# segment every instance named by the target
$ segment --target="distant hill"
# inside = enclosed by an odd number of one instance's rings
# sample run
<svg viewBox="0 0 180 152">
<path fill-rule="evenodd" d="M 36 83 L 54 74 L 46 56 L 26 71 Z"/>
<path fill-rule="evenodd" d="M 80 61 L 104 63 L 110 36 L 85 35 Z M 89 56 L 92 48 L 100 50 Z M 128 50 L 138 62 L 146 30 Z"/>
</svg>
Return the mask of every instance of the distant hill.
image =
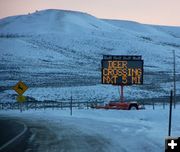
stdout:
<svg viewBox="0 0 180 152">
<path fill-rule="evenodd" d="M 62 10 L 57 10 L 49 9 L 26 15 L 15 16 L 4 18 L 0 20 L 0 69 L 1 73 L 0 77 L 1 81 L 1 88 L 9 89 L 13 85 L 19 80 L 25 81 L 29 87 L 54 87 L 77 86 L 83 86 L 96 85 L 101 83 L 101 61 L 103 54 L 132 55 L 142 55 L 144 61 L 145 69 L 144 86 L 137 87 L 142 90 L 147 90 L 157 92 L 163 92 L 165 95 L 171 86 L 173 66 L 172 50 L 176 50 L 177 74 L 177 81 L 180 82 L 180 27 L 174 27 L 150 25 L 142 24 L 130 21 L 115 20 L 99 19 L 88 14 L 79 12 Z"/>
</svg>

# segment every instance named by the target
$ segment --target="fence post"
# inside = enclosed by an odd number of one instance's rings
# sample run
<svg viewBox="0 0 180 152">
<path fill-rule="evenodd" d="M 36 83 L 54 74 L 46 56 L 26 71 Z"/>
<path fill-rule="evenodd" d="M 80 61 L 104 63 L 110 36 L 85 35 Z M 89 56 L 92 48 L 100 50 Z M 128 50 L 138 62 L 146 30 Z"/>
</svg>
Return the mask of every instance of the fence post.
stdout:
<svg viewBox="0 0 180 152">
<path fill-rule="evenodd" d="M 163 99 L 163 109 L 165 109 L 165 101 Z"/>
<path fill-rule="evenodd" d="M 61 111 L 63 109 L 62 102 L 61 100 Z"/>
<path fill-rule="evenodd" d="M 153 100 L 153 111 L 155 108 L 155 104 Z"/>
<path fill-rule="evenodd" d="M 72 96 L 71 94 L 70 106 L 70 113 L 72 117 Z"/>
<path fill-rule="evenodd" d="M 35 101 L 35 111 L 37 108 L 37 103 Z"/>
<path fill-rule="evenodd" d="M 78 100 L 78 109 L 80 109 L 80 102 Z"/>
<path fill-rule="evenodd" d="M 52 110 L 54 110 L 54 102 L 56 101 L 52 101 Z"/>
<path fill-rule="evenodd" d="M 43 107 L 45 111 L 45 99 L 43 102 Z"/>
<path fill-rule="evenodd" d="M 88 104 L 88 100 L 87 103 L 87 109 L 89 109 Z"/>
</svg>

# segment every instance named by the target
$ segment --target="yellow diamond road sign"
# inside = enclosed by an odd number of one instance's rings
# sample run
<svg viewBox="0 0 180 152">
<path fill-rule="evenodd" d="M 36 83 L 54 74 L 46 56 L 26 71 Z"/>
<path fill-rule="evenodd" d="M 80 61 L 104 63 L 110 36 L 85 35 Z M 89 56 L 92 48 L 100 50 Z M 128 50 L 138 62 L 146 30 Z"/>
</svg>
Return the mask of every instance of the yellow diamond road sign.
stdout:
<svg viewBox="0 0 180 152">
<path fill-rule="evenodd" d="M 20 95 L 21 95 L 29 88 L 24 84 L 26 83 L 24 83 L 21 81 L 20 81 L 12 88 Z"/>
</svg>

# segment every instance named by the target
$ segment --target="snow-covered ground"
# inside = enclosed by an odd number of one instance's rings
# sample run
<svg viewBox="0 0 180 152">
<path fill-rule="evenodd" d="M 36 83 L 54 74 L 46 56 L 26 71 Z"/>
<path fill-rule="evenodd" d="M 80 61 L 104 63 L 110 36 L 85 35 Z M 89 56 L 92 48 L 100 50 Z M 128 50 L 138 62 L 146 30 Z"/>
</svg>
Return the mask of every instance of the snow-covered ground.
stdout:
<svg viewBox="0 0 180 152">
<path fill-rule="evenodd" d="M 44 139 L 40 144 L 39 150 L 45 151 L 45 152 L 51 149 L 51 152 L 77 151 L 80 152 L 100 151 L 105 152 L 132 152 L 130 151 L 139 152 L 163 152 L 164 150 L 165 139 L 168 133 L 168 116 L 169 108 L 167 105 L 166 109 L 161 109 L 163 108 L 157 105 L 155 110 L 152 110 L 152 107 L 146 106 L 146 110 L 133 111 L 111 110 L 105 110 L 85 109 L 83 110 L 73 109 L 73 116 L 70 116 L 70 112 L 69 109 L 59 110 L 33 110 L 25 111 L 21 112 L 17 110 L 0 111 L 0 117 L 15 118 L 24 121 L 29 125 L 36 124 L 36 126 L 40 126 L 48 129 L 54 135 L 54 139 L 50 141 Z M 180 129 L 179 125 L 180 121 L 180 117 L 179 110 L 180 106 L 179 105 L 173 110 L 172 129 L 172 136 L 180 136 Z M 51 146 L 46 146 L 50 143 L 54 146 L 54 150 Z M 38 134 L 37 137 L 35 135 L 35 139 L 38 138 Z"/>
<path fill-rule="evenodd" d="M 118 101 L 120 98 L 120 88 L 119 86 L 103 85 L 95 85 L 93 86 L 84 86 L 64 87 L 51 87 L 33 88 L 29 88 L 27 92 L 24 93 L 24 96 L 32 97 L 39 101 L 49 100 L 54 101 L 65 101 L 70 100 L 70 99 L 72 95 L 73 100 L 82 102 L 85 101 L 91 101 L 89 102 L 96 101 L 102 101 L 106 102 L 113 101 Z M 140 89 L 136 86 L 131 86 L 129 87 L 124 87 L 124 96 L 125 100 L 132 100 L 147 99 L 160 97 L 164 95 L 168 96 L 169 95 L 169 91 L 168 88 L 166 92 L 163 90 L 157 94 L 157 91 L 143 90 Z M 1 102 L 5 102 L 7 101 L 12 102 L 16 102 L 16 96 L 12 96 L 16 93 L 15 92 L 14 90 L 7 90 L 2 93 L 1 94 L 2 97 Z"/>
</svg>

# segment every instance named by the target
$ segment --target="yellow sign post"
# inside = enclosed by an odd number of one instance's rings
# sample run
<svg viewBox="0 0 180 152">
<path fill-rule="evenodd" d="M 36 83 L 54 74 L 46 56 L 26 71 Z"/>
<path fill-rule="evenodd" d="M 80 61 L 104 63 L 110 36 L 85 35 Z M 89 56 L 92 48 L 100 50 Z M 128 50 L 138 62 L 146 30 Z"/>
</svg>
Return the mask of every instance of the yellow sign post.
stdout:
<svg viewBox="0 0 180 152">
<path fill-rule="evenodd" d="M 20 96 L 29 88 L 24 84 L 26 83 L 24 83 L 21 81 L 19 81 L 13 88 Z"/>
<path fill-rule="evenodd" d="M 21 95 L 20 95 L 19 96 L 18 95 L 16 99 L 18 102 L 22 102 L 21 103 L 26 101 L 26 97 Z"/>
</svg>

